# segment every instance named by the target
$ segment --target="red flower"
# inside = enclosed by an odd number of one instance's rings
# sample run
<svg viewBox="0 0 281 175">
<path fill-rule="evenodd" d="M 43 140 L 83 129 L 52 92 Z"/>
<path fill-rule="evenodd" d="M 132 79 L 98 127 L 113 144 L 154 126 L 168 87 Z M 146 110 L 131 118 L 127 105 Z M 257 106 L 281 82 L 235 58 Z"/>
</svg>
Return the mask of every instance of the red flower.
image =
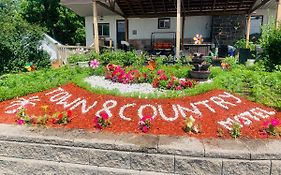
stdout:
<svg viewBox="0 0 281 175">
<path fill-rule="evenodd" d="M 191 81 L 187 81 L 186 83 L 188 87 L 191 87 L 189 88 L 193 87 L 193 83 Z"/>
<path fill-rule="evenodd" d="M 59 121 L 55 118 L 53 118 L 52 121 L 53 124 L 57 124 L 57 121 Z"/>
<path fill-rule="evenodd" d="M 58 116 L 58 120 L 62 120 L 63 116 L 63 113 L 60 113 Z"/>
<path fill-rule="evenodd" d="M 243 119 L 241 118 L 239 118 L 239 122 L 243 125 L 245 125 L 245 123 Z"/>
<path fill-rule="evenodd" d="M 73 114 L 71 110 L 68 110 L 67 112 L 67 116 L 70 118 L 72 115 Z"/>
</svg>

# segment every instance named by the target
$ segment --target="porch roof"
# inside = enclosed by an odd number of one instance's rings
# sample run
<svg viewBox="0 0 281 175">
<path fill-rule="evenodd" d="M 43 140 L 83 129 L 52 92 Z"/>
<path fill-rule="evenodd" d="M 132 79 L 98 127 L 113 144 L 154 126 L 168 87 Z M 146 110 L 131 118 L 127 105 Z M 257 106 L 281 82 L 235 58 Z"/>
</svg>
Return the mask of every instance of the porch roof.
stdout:
<svg viewBox="0 0 281 175">
<path fill-rule="evenodd" d="M 169 17 L 176 16 L 177 8 L 176 9 L 177 0 L 97 0 L 99 9 L 101 8 L 98 12 L 99 14 L 104 15 L 116 12 L 123 17 L 132 18 L 136 17 L 137 18 L 165 17 Z M 182 5 L 182 15 L 187 16 L 198 16 L 221 15 L 229 15 L 248 14 L 261 7 L 265 5 L 268 8 L 275 7 L 275 0 L 182 0 L 181 7 Z M 92 11 L 91 4 L 93 0 L 61 0 L 62 4 L 74 10 L 78 14 L 82 16 L 86 16 L 91 15 Z M 84 7 L 78 8 L 78 4 Z M 90 7 L 89 10 L 86 6 Z M 86 15 L 85 12 L 89 12 Z"/>
</svg>

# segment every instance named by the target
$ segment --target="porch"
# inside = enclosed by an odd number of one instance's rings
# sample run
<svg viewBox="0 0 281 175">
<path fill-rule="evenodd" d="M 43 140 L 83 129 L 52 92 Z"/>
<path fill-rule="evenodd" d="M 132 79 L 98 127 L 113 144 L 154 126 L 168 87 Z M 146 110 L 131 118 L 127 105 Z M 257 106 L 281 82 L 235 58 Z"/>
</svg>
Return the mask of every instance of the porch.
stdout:
<svg viewBox="0 0 281 175">
<path fill-rule="evenodd" d="M 119 45 L 121 40 L 127 41 L 133 46 L 138 49 L 153 50 L 156 44 L 161 43 L 164 39 L 165 43 L 170 39 L 173 47 L 169 48 L 174 50 L 175 55 L 178 56 L 187 46 L 191 47 L 194 42 L 192 39 L 196 34 L 202 34 L 204 41 L 202 47 L 207 51 L 213 46 L 217 47 L 227 45 L 232 45 L 236 40 L 245 37 L 249 43 L 251 28 L 251 16 L 259 15 L 265 9 L 274 9 L 280 5 L 274 0 L 240 0 L 242 1 L 232 0 L 225 1 L 219 0 L 203 0 L 199 1 L 187 0 L 157 0 L 153 1 L 113 0 L 95 1 L 87 0 L 61 0 L 62 4 L 76 12 L 78 14 L 85 17 L 87 34 L 87 46 L 91 43 L 95 43 L 95 50 L 99 53 L 99 36 L 105 32 L 107 38 L 113 41 L 113 46 L 116 47 Z M 174 38 L 162 38 L 158 42 L 153 43 L 152 33 L 170 33 L 174 33 Z M 276 21 L 280 20 L 280 12 L 276 12 L 272 10 L 267 10 L 271 13 L 265 18 L 263 18 L 264 22 L 269 22 L 269 16 L 276 16 Z M 170 19 L 167 29 L 165 20 Z M 106 31 L 106 24 L 109 24 L 110 30 Z"/>
</svg>

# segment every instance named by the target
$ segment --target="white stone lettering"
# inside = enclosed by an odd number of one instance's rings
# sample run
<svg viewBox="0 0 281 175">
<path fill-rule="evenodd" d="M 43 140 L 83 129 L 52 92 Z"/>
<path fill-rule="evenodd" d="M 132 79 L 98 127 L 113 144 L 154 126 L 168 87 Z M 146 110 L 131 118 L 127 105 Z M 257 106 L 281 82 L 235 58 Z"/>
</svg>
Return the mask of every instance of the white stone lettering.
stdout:
<svg viewBox="0 0 281 175">
<path fill-rule="evenodd" d="M 134 103 L 132 104 L 128 104 L 121 107 L 119 113 L 120 118 L 124 120 L 131 121 L 132 119 L 125 116 L 124 115 L 125 108 L 126 109 L 130 107 L 133 107 L 137 104 Z"/>
<path fill-rule="evenodd" d="M 273 111 L 267 111 L 257 107 L 258 108 L 254 108 L 249 111 L 251 112 L 257 116 L 263 119 L 269 118 L 271 114 L 272 115 L 273 115 L 277 114 Z"/>
<path fill-rule="evenodd" d="M 51 97 L 50 100 L 52 102 L 57 102 L 63 99 L 68 98 L 70 97 L 68 96 L 72 96 L 67 92 L 61 92 Z"/>
<path fill-rule="evenodd" d="M 198 108 L 197 106 L 192 103 L 190 103 L 190 105 L 192 108 L 192 109 L 180 106 L 181 105 L 177 105 L 179 111 L 181 115 L 185 118 L 187 117 L 186 112 L 190 112 L 198 116 L 202 116 L 202 114 Z"/>
<path fill-rule="evenodd" d="M 203 105 L 212 112 L 215 113 L 216 113 L 215 109 L 214 109 L 208 105 L 209 101 L 210 100 L 206 100 L 204 101 L 200 101 L 193 104 L 198 105 Z"/>
<path fill-rule="evenodd" d="M 115 108 L 113 107 L 117 106 L 117 101 L 113 100 L 110 100 L 106 101 L 103 105 L 103 109 L 100 110 L 96 112 L 96 116 L 102 117 L 100 115 L 101 112 L 105 111 L 111 119 L 112 115 L 112 114 L 110 110 L 110 109 Z"/>
<path fill-rule="evenodd" d="M 219 121 L 218 124 L 219 124 L 225 128 L 229 130 L 232 130 L 232 126 L 235 122 L 233 119 L 229 118 L 227 118 L 226 121 Z"/>
<path fill-rule="evenodd" d="M 45 94 L 47 96 L 57 92 L 63 92 L 65 90 L 59 87 L 60 88 L 56 89 L 55 90 Z"/>
<path fill-rule="evenodd" d="M 163 119 L 167 121 L 171 121 L 169 122 L 174 121 L 177 119 L 178 119 L 179 115 L 179 113 L 176 105 L 172 105 L 173 110 L 175 114 L 175 116 L 168 117 L 164 114 L 163 110 L 162 105 L 158 105 L 158 109 L 159 113 L 162 118 Z"/>
<path fill-rule="evenodd" d="M 157 115 L 157 108 L 155 106 L 149 104 L 145 105 L 140 106 L 139 110 L 138 108 L 138 115 L 141 120 L 144 116 L 143 115 L 143 110 L 148 107 L 150 107 L 153 111 L 153 116 L 152 117 L 154 120 Z"/>
<path fill-rule="evenodd" d="M 55 104 L 62 105 L 63 105 L 64 108 L 68 108 L 75 104 L 82 99 L 78 98 L 71 102 L 68 102 L 67 99 L 72 96 L 70 93 L 70 95 L 63 99 L 62 99 L 58 102 Z"/>
<path fill-rule="evenodd" d="M 228 110 L 229 109 L 228 105 L 233 106 L 237 106 L 235 104 L 228 102 L 223 99 L 219 97 L 212 97 L 209 99 L 219 106 L 223 108 Z"/>
<path fill-rule="evenodd" d="M 238 101 L 235 102 L 237 103 L 241 103 L 242 102 L 240 98 L 236 97 L 233 95 L 229 93 L 225 92 L 224 93 L 224 94 L 217 95 L 220 97 L 227 98 L 233 98 Z"/>
<path fill-rule="evenodd" d="M 91 105 L 87 107 L 87 101 L 84 99 L 78 102 L 70 108 L 70 110 L 74 110 L 76 108 L 81 105 L 81 110 L 82 114 L 84 114 L 90 111 L 92 108 L 96 106 L 98 102 L 96 101 Z"/>
<path fill-rule="evenodd" d="M 6 110 L 5 113 L 10 114 L 15 114 L 19 109 L 23 108 L 28 105 L 36 106 L 36 102 L 39 102 L 40 100 L 38 96 L 35 96 L 31 97 L 27 99 L 23 98 L 19 98 L 19 99 L 10 103 L 10 106 L 6 107 L 5 110 Z"/>
</svg>

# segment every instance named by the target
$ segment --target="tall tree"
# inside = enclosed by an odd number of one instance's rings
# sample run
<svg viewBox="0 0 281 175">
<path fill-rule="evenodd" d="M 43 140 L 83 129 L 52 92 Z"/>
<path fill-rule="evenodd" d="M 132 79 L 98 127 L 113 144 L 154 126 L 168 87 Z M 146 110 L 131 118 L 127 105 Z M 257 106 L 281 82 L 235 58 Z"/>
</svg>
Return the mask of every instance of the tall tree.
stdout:
<svg viewBox="0 0 281 175">
<path fill-rule="evenodd" d="M 59 4 L 60 0 L 22 0 L 21 6 L 22 10 L 22 16 L 29 22 L 33 24 L 37 24 L 47 29 L 47 33 L 54 38 L 63 44 L 67 44 L 72 45 L 76 43 L 85 43 L 84 23 L 84 19 L 65 7 L 64 7 Z"/>
<path fill-rule="evenodd" d="M 49 63 L 49 58 L 45 55 L 43 51 L 38 49 L 41 43 L 40 42 L 43 37 L 43 30 L 40 26 L 30 24 L 24 20 L 18 12 L 19 10 L 17 4 L 18 2 L 14 0 L 0 0 L 0 47 L 0 75 L 4 73 L 11 72 L 16 72 L 23 69 L 25 64 L 31 62 L 35 63 L 37 67 L 46 67 Z"/>
</svg>

